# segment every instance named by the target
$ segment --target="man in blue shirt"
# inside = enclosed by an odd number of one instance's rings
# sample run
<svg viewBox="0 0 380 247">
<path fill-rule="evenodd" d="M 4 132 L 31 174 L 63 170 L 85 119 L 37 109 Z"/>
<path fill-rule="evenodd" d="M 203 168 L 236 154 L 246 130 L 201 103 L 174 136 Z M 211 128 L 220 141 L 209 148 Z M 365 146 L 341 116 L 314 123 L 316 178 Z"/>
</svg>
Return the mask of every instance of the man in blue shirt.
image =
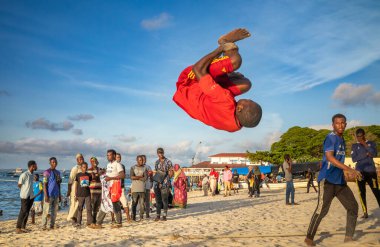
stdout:
<svg viewBox="0 0 380 247">
<path fill-rule="evenodd" d="M 62 181 L 60 173 L 56 168 L 58 163 L 56 157 L 51 157 L 49 160 L 51 168 L 43 172 L 43 180 L 44 202 L 42 220 L 42 230 L 46 230 L 47 221 L 47 217 L 50 211 L 50 229 L 54 229 L 55 221 L 58 209 L 58 204 L 61 200 L 61 191 L 60 187 Z"/>
<path fill-rule="evenodd" d="M 319 193 L 317 207 L 313 215 L 307 232 L 307 236 L 304 242 L 309 246 L 314 246 L 315 244 L 313 240 L 319 225 L 323 217 L 327 215 L 329 208 L 334 197 L 337 197 L 347 211 L 347 222 L 346 227 L 345 242 L 352 241 L 355 230 L 358 212 L 358 205 L 351 190 L 347 185 L 344 176 L 344 171 L 350 175 L 360 179 L 361 175 L 359 172 L 349 167 L 344 164 L 346 146 L 343 138 L 343 134 L 346 127 L 346 117 L 341 114 L 337 114 L 332 117 L 332 122 L 333 132 L 327 135 L 324 141 L 323 146 L 324 153 L 323 157 L 322 166 L 318 178 Z"/>
<path fill-rule="evenodd" d="M 368 218 L 367 206 L 366 201 L 366 183 L 368 184 L 372 191 L 380 207 L 380 191 L 378 183 L 376 169 L 373 158 L 377 156 L 377 150 L 376 143 L 372 141 L 367 141 L 365 137 L 365 131 L 360 128 L 356 130 L 356 137 L 358 142 L 352 145 L 352 150 L 351 155 L 353 162 L 356 162 L 356 166 L 355 169 L 361 173 L 363 178 L 362 180 L 357 180 L 357 184 L 359 188 L 360 194 L 360 199 L 364 214 L 362 218 Z"/>
</svg>

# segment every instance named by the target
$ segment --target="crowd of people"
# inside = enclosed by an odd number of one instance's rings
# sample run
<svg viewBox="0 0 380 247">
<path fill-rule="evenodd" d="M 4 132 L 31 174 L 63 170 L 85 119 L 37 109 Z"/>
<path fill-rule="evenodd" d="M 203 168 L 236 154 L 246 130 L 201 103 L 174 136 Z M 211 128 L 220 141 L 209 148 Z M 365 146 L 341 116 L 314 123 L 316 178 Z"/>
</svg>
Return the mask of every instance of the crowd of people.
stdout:
<svg viewBox="0 0 380 247">
<path fill-rule="evenodd" d="M 234 194 L 238 194 L 241 187 L 243 187 L 241 183 L 247 183 L 248 193 L 249 197 L 260 197 L 260 189 L 265 185 L 269 190 L 270 188 L 268 184 L 269 180 L 268 175 L 261 172 L 258 166 L 248 166 L 249 171 L 246 175 L 242 175 L 238 173 L 237 169 L 234 169 L 233 172 L 227 164 L 220 173 L 213 168 L 212 167 L 209 174 L 204 174 L 199 182 L 198 187 L 203 190 L 205 196 L 207 196 L 210 191 L 212 196 L 218 195 L 222 189 L 224 192 L 224 197 L 231 196 L 233 191 Z M 192 187 L 190 183 L 190 189 Z"/>
<path fill-rule="evenodd" d="M 87 226 L 91 228 L 100 229 L 107 214 L 111 215 L 113 228 L 118 228 L 122 226 L 122 216 L 124 211 L 127 221 L 137 221 L 137 207 L 139 206 L 139 220 L 150 218 L 151 206 L 151 197 L 155 198 L 156 216 L 154 221 L 167 221 L 169 201 L 175 206 L 183 208 L 187 207 L 187 190 L 192 187 L 182 168 L 177 164 L 173 166 L 172 162 L 165 157 L 163 148 L 157 148 L 157 158 L 153 168 L 146 164 L 146 155 L 140 155 L 136 156 L 136 164 L 130 168 L 129 176 L 132 182 L 130 190 L 127 197 L 125 192 L 124 181 L 126 174 L 125 166 L 121 162 L 121 155 L 112 149 L 107 151 L 108 164 L 105 169 L 100 168 L 96 157 L 90 157 L 90 168 L 81 153 L 76 155 L 77 165 L 72 168 L 69 176 L 67 196 L 70 197 L 70 207 L 67 218 L 76 227 L 80 227 L 82 223 L 82 214 L 85 206 L 87 217 Z M 380 207 L 380 192 L 377 179 L 376 169 L 373 158 L 377 156 L 376 143 L 366 140 L 364 130 L 360 128 L 356 131 L 357 142 L 352 147 L 352 158 L 356 165 L 355 169 L 344 164 L 346 146 L 343 138 L 343 134 L 346 126 L 346 117 L 341 114 L 335 114 L 332 119 L 333 130 L 326 138 L 323 144 L 324 154 L 317 177 L 318 189 L 314 185 L 314 172 L 309 169 L 307 191 L 312 187 L 318 194 L 317 207 L 312 216 L 305 241 L 307 245 L 311 246 L 315 244 L 313 240 L 321 221 L 327 214 L 333 198 L 337 197 L 347 211 L 347 220 L 345 241 L 352 241 L 355 230 L 358 213 L 358 204 L 351 190 L 347 185 L 347 181 L 356 181 L 360 192 L 360 203 L 363 209 L 363 218 L 368 218 L 366 199 L 366 183 L 370 187 Z M 28 170 L 20 175 L 18 185 L 20 189 L 21 207 L 16 227 L 16 233 L 29 232 L 26 228 L 29 212 L 31 212 L 32 223 L 35 223 L 35 215 L 42 215 L 42 229 L 47 229 L 47 224 L 50 220 L 50 229 L 55 229 L 55 221 L 59 203 L 62 199 L 61 190 L 62 179 L 60 172 L 56 169 L 58 162 L 54 156 L 49 159 L 50 168 L 43 172 L 43 178 L 41 183 L 38 174 L 33 174 L 37 169 L 37 163 L 32 160 L 28 162 Z M 247 182 L 249 197 L 260 197 L 260 187 L 266 185 L 269 189 L 268 176 L 262 174 L 257 166 L 250 166 L 248 173 L 241 177 L 235 169 L 232 173 L 230 167 L 226 166 L 221 174 L 212 168 L 209 174 L 205 174 L 199 183 L 206 197 L 210 191 L 213 197 L 224 190 L 224 196 L 232 196 L 232 189 L 237 195 L 240 187 L 239 182 L 243 179 Z M 295 192 L 292 171 L 292 160 L 287 153 L 284 157 L 283 168 L 286 182 L 285 205 L 298 205 L 295 201 L 294 196 Z M 132 200 L 131 212 L 128 210 Z"/>
<path fill-rule="evenodd" d="M 131 185 L 127 195 L 125 188 L 126 168 L 121 162 L 121 154 L 112 149 L 107 151 L 108 164 L 105 168 L 101 168 L 96 157 L 90 157 L 90 168 L 81 153 L 76 155 L 77 164 L 71 169 L 68 182 L 67 196 L 70 200 L 70 207 L 68 211 L 67 220 L 71 222 L 74 227 L 81 227 L 83 210 L 86 209 L 87 220 L 86 225 L 91 228 L 100 229 L 108 213 L 111 217 L 111 227 L 118 228 L 122 226 L 122 216 L 125 212 L 127 222 L 137 221 L 137 211 L 139 215 L 139 221 L 149 217 L 152 209 L 152 198 L 155 199 L 156 216 L 154 221 L 167 221 L 169 202 L 174 206 L 182 208 L 187 207 L 187 179 L 181 167 L 177 164 L 173 165 L 171 161 L 165 157 L 163 148 L 157 148 L 157 154 L 158 158 L 155 163 L 153 169 L 147 164 L 145 155 L 137 155 L 136 164 L 130 168 L 129 176 L 131 180 Z M 50 229 L 54 229 L 56 217 L 59 205 L 63 198 L 61 193 L 62 175 L 57 169 L 58 161 L 54 156 L 49 159 L 50 168 L 43 172 L 43 180 L 39 181 L 39 175 L 34 173 L 37 169 L 37 163 L 32 160 L 28 162 L 28 170 L 20 175 L 18 185 L 20 189 L 21 207 L 16 226 L 16 233 L 28 232 L 26 226 L 30 211 L 33 225 L 36 215 L 42 215 L 42 229 L 47 230 L 48 219 Z"/>
</svg>

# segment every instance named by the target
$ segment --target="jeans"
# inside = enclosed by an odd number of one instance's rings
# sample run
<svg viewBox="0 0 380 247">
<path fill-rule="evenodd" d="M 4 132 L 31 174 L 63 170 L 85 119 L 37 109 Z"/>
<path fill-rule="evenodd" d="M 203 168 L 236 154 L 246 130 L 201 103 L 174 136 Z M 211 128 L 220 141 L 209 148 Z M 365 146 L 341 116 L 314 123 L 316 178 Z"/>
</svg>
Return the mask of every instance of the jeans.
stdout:
<svg viewBox="0 0 380 247">
<path fill-rule="evenodd" d="M 82 215 L 84 204 L 86 205 L 87 217 L 87 225 L 89 225 L 93 223 L 92 210 L 91 201 L 91 197 L 89 196 L 85 197 L 78 197 L 78 206 L 77 223 L 80 225 L 82 221 Z"/>
<path fill-rule="evenodd" d="M 97 215 L 99 211 L 101 203 L 101 194 L 99 193 L 93 193 L 91 194 L 91 198 L 92 216 L 92 223 L 94 223 L 95 225 L 96 221 Z"/>
<path fill-rule="evenodd" d="M 144 218 L 143 217 L 145 204 L 145 192 L 133 192 L 132 195 L 132 217 L 135 221 L 136 217 L 137 205 L 138 203 L 140 206 L 140 219 Z"/>
<path fill-rule="evenodd" d="M 48 202 L 45 201 L 43 207 L 42 222 L 42 226 L 45 227 L 46 227 L 47 223 L 47 216 L 49 213 L 50 211 L 50 227 L 54 227 L 57 213 L 58 209 L 59 202 L 59 198 L 58 196 L 56 197 L 50 197 Z"/>
<path fill-rule="evenodd" d="M 165 210 L 164 211 L 164 216 L 167 216 L 168 206 L 168 202 L 169 188 L 163 187 L 165 188 L 160 188 L 157 186 L 155 186 L 154 190 L 156 198 L 157 216 L 160 216 L 161 214 L 161 209 Z"/>
<path fill-rule="evenodd" d="M 289 197 L 289 196 L 291 197 L 291 201 L 290 203 L 292 204 L 294 204 L 294 197 L 295 191 L 294 187 L 293 180 L 289 181 L 286 181 L 286 203 L 289 203 Z"/>
<path fill-rule="evenodd" d="M 342 185 L 332 184 L 324 180 L 319 182 L 318 196 L 318 200 L 317 207 L 312 217 L 307 233 L 307 238 L 313 240 L 319 225 L 321 221 L 327 214 L 332 201 L 336 196 L 347 212 L 346 232 L 345 236 L 352 237 L 355 231 L 358 213 L 358 205 L 352 192 L 350 188 L 346 185 Z"/>
<path fill-rule="evenodd" d="M 29 197 L 26 199 L 21 199 L 21 206 L 18 218 L 16 227 L 19 228 L 25 229 L 29 214 L 29 212 L 33 204 L 34 200 Z"/>
</svg>

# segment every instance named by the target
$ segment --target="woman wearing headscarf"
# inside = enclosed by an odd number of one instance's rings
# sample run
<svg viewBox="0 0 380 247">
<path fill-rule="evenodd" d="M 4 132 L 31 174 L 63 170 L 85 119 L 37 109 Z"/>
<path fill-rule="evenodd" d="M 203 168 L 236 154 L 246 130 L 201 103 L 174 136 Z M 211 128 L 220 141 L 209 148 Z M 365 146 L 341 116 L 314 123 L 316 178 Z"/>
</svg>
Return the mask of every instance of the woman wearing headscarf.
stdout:
<svg viewBox="0 0 380 247">
<path fill-rule="evenodd" d="M 214 196 L 216 193 L 218 179 L 219 175 L 215 170 L 214 168 L 211 168 L 211 170 L 209 174 L 210 182 L 210 187 L 212 192 L 212 196 Z"/>
<path fill-rule="evenodd" d="M 186 208 L 187 204 L 187 180 L 186 176 L 183 171 L 178 164 L 174 164 L 174 176 L 173 180 L 174 186 L 174 196 L 173 203 L 175 207 Z"/>
</svg>

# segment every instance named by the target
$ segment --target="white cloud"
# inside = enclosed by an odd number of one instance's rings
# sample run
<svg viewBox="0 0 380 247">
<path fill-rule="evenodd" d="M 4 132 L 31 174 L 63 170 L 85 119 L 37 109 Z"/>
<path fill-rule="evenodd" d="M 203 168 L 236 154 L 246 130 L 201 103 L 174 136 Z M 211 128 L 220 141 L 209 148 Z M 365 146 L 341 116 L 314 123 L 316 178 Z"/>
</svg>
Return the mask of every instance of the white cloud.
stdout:
<svg viewBox="0 0 380 247">
<path fill-rule="evenodd" d="M 0 90 L 0 97 L 3 96 L 10 96 L 10 93 L 8 91 L 4 90 Z"/>
<path fill-rule="evenodd" d="M 25 123 L 26 127 L 33 129 L 44 129 L 49 130 L 54 132 L 59 131 L 67 131 L 73 128 L 75 126 L 69 121 L 65 121 L 58 123 L 53 123 L 43 118 L 40 118 L 33 121 L 29 121 Z"/>
<path fill-rule="evenodd" d="M 347 76 L 364 68 L 380 59 L 380 34 L 377 30 L 380 17 L 376 8 L 370 8 L 360 2 L 352 2 L 343 6 L 330 2 L 326 2 L 325 10 L 320 8 L 318 14 L 307 16 L 308 13 L 312 13 L 319 3 L 313 3 L 301 6 L 296 6 L 288 11 L 279 11 L 277 15 L 273 15 L 267 24 L 263 24 L 262 29 L 256 31 L 256 40 L 257 50 L 263 53 L 265 58 L 271 61 L 271 67 L 259 81 L 264 81 L 275 90 L 269 93 L 281 93 L 285 91 L 300 91 L 307 90 L 324 83 Z M 308 5 L 301 13 L 296 12 Z M 272 32 L 266 32 L 270 28 Z"/>
<path fill-rule="evenodd" d="M 72 132 L 76 135 L 83 135 L 83 131 L 80 129 L 73 129 Z"/>
<path fill-rule="evenodd" d="M 133 160 L 126 163 L 129 166 L 133 164 L 137 155 L 143 154 L 147 155 L 149 164 L 153 164 L 157 158 L 156 149 L 160 146 L 156 144 L 126 144 L 115 145 L 96 138 L 64 140 L 57 140 L 34 138 L 27 138 L 14 141 L 0 141 L 0 153 L 8 155 L 26 155 L 29 157 L 33 157 L 40 156 L 47 160 L 48 157 L 55 156 L 62 158 L 72 158 L 79 152 L 86 156 L 96 156 L 102 158 L 102 163 L 106 163 L 105 156 L 106 150 L 112 148 L 123 155 L 123 160 Z M 192 141 L 181 141 L 168 146 L 162 146 L 165 150 L 165 155 L 172 160 L 173 163 L 177 163 L 185 165 L 191 164 L 191 160 L 196 151 L 193 145 Z M 208 153 L 209 151 L 209 147 L 200 147 L 197 154 Z"/>
<path fill-rule="evenodd" d="M 158 16 L 156 16 L 150 19 L 146 19 L 141 21 L 141 25 L 144 29 L 149 30 L 155 30 L 164 28 L 169 26 L 172 18 L 169 14 L 164 12 L 165 13 L 162 13 Z"/>
<path fill-rule="evenodd" d="M 26 138 L 11 142 L 0 142 L 0 153 L 17 154 L 48 155 L 46 156 L 57 155 L 68 156 L 72 156 L 79 152 L 86 153 L 92 153 L 100 155 L 104 153 L 107 146 L 108 146 L 106 142 L 100 140 L 90 139 L 83 140 L 79 139 L 69 140 L 54 140 L 48 139 L 30 138 Z"/>
<path fill-rule="evenodd" d="M 69 116 L 68 118 L 69 120 L 76 121 L 85 121 L 90 120 L 94 118 L 94 116 L 90 114 L 77 114 L 79 115 Z"/>
<path fill-rule="evenodd" d="M 122 135 L 119 135 L 115 136 L 119 141 L 128 143 L 130 142 L 134 142 L 138 139 L 134 136 L 128 136 Z"/>
<path fill-rule="evenodd" d="M 335 90 L 332 96 L 333 99 L 337 101 L 344 106 L 362 106 L 372 104 L 376 105 L 380 104 L 380 92 L 375 92 L 371 84 L 361 85 L 356 85 L 349 83 L 341 83 Z"/>
<path fill-rule="evenodd" d="M 282 134 L 282 132 L 278 131 L 268 133 L 261 141 L 254 141 L 248 140 L 241 142 L 237 144 L 238 148 L 243 152 L 247 151 L 247 150 L 251 152 L 259 151 L 270 150 L 272 144 L 275 142 L 279 141 Z"/>
<path fill-rule="evenodd" d="M 380 92 L 377 92 L 373 93 L 369 100 L 370 102 L 376 105 L 379 105 L 380 103 Z"/>
<path fill-rule="evenodd" d="M 82 85 L 87 87 L 96 89 L 101 90 L 111 91 L 113 92 L 131 95 L 150 96 L 161 97 L 165 97 L 166 95 L 159 92 L 154 91 L 140 90 L 127 87 L 115 86 L 108 84 L 104 84 L 86 81 L 82 82 Z"/>
<path fill-rule="evenodd" d="M 257 132 L 262 133 L 261 137 L 259 136 L 251 137 L 251 136 L 247 139 L 245 135 L 239 142 L 235 143 L 234 147 L 237 147 L 235 151 L 239 152 L 243 152 L 248 151 L 252 152 L 260 150 L 269 150 L 272 144 L 280 139 L 281 134 L 282 134 L 281 130 L 283 126 L 284 122 L 279 113 L 273 113 L 267 112 L 269 113 L 264 114 L 261 122 L 258 127 L 255 128 Z"/>
</svg>

